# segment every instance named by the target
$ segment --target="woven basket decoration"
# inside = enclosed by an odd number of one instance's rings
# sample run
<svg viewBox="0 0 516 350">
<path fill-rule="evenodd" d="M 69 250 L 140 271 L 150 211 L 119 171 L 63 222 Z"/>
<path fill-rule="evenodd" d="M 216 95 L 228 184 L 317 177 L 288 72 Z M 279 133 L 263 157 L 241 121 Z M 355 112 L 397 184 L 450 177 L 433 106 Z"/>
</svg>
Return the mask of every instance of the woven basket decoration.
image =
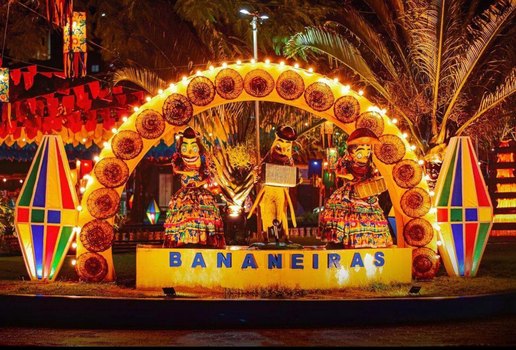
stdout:
<svg viewBox="0 0 516 350">
<path fill-rule="evenodd" d="M 411 188 L 416 186 L 421 182 L 423 172 L 421 166 L 414 160 L 407 159 L 399 162 L 395 165 L 392 171 L 394 179 L 398 186 L 405 188 Z"/>
<path fill-rule="evenodd" d="M 360 115 L 356 122 L 356 128 L 367 128 L 374 132 L 378 138 L 382 135 L 384 128 L 384 122 L 382 116 L 378 113 L 372 111 L 368 111 L 361 114 Z"/>
<path fill-rule="evenodd" d="M 351 96 L 342 96 L 337 99 L 334 105 L 334 113 L 336 118 L 340 121 L 346 123 L 350 123 L 356 121 L 359 116 L 360 107 L 359 103 L 357 99 Z"/>
<path fill-rule="evenodd" d="M 229 100 L 237 98 L 243 90 L 243 79 L 239 73 L 235 70 L 230 68 L 225 68 L 220 71 L 215 78 L 215 85 L 217 93 L 223 98 Z"/>
<path fill-rule="evenodd" d="M 92 216 L 98 219 L 105 219 L 115 215 L 117 212 L 119 207 L 120 197 L 116 191 L 112 189 L 104 188 L 100 188 L 93 191 L 89 196 L 87 202 L 87 206 L 88 210 Z"/>
<path fill-rule="evenodd" d="M 107 262 L 103 256 L 99 254 L 91 252 L 87 252 L 80 255 L 77 260 L 76 265 L 76 269 L 77 273 L 82 281 L 89 282 L 100 282 L 104 279 L 107 274 L 108 270 Z"/>
<path fill-rule="evenodd" d="M 87 250 L 91 252 L 101 252 L 106 250 L 111 247 L 114 237 L 114 230 L 112 225 L 107 222 L 103 220 L 93 220 L 84 225 L 81 231 L 80 235 L 80 239 L 82 243 Z"/>
<path fill-rule="evenodd" d="M 405 226 L 403 233 L 405 241 L 407 244 L 418 247 L 422 247 L 428 244 L 432 240 L 433 234 L 433 228 L 431 224 L 427 220 L 420 218 L 411 219 Z"/>
<path fill-rule="evenodd" d="M 293 100 L 299 98 L 303 94 L 305 86 L 304 81 L 300 75 L 296 71 L 289 70 L 282 73 L 278 78 L 276 85 L 276 89 L 279 95 L 284 99 L 289 100 Z"/>
<path fill-rule="evenodd" d="M 94 173 L 96 177 L 101 184 L 106 187 L 111 188 L 117 187 L 123 185 L 127 180 L 129 176 L 129 171 L 128 167 L 125 162 L 117 158 L 113 157 L 102 158 L 95 166 L 94 169 Z"/>
<path fill-rule="evenodd" d="M 169 95 L 165 101 L 162 108 L 163 110 L 163 116 L 168 123 L 175 126 L 182 126 L 187 124 L 193 116 L 193 108 L 192 104 L 186 96 L 180 94 L 174 93 Z"/>
<path fill-rule="evenodd" d="M 403 212 L 407 215 L 411 217 L 420 217 L 425 215 L 429 211 L 431 204 L 431 199 L 427 191 L 423 189 L 418 187 L 414 187 L 414 188 L 407 190 L 402 196 L 400 201 Z"/>
<path fill-rule="evenodd" d="M 273 91 L 274 87 L 274 80 L 272 76 L 266 71 L 262 69 L 256 69 L 247 73 L 244 79 L 244 88 L 247 93 L 252 96 L 257 97 L 264 97 L 268 95 Z"/>
<path fill-rule="evenodd" d="M 379 137 L 381 144 L 374 146 L 374 152 L 376 157 L 382 162 L 386 164 L 392 164 L 397 162 L 401 160 L 405 156 L 406 150 L 405 146 L 401 138 L 395 135 L 390 134 L 386 134 Z"/>
<path fill-rule="evenodd" d="M 334 101 L 334 97 L 332 92 L 330 88 L 327 84 L 320 82 L 314 82 L 307 87 L 304 94 L 305 100 L 308 105 L 313 109 L 317 111 L 325 111 L 332 107 Z"/>
<path fill-rule="evenodd" d="M 422 247 L 413 250 L 413 255 L 412 274 L 414 278 L 420 280 L 429 279 L 433 279 L 437 273 L 439 269 L 440 265 L 440 260 L 436 253 L 432 250 L 426 247 Z"/>
<path fill-rule="evenodd" d="M 149 139 L 155 139 L 160 137 L 163 133 L 165 129 L 165 121 L 162 115 L 156 111 L 150 110 L 145 110 L 137 116 L 135 124 L 137 131 L 142 138 Z"/>
<path fill-rule="evenodd" d="M 114 135 L 112 142 L 112 149 L 114 154 L 119 158 L 125 160 L 129 160 L 134 158 L 138 156 L 141 152 L 143 148 L 143 143 L 142 139 L 137 132 L 132 131 L 128 130 L 123 130 Z"/>
<path fill-rule="evenodd" d="M 190 81 L 187 88 L 187 95 L 192 103 L 198 106 L 205 106 L 212 102 L 215 96 L 215 86 L 209 78 L 201 76 L 197 76 Z"/>
</svg>

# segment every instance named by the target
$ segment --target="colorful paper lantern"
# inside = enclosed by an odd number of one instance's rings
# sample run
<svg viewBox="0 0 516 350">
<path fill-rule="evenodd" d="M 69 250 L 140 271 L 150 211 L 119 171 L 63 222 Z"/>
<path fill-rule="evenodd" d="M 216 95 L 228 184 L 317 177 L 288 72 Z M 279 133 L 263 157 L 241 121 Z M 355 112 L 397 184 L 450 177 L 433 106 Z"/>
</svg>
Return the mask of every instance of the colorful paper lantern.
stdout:
<svg viewBox="0 0 516 350">
<path fill-rule="evenodd" d="M 9 69 L 7 68 L 0 68 L 0 102 L 3 103 L 9 102 Z"/>
<path fill-rule="evenodd" d="M 87 70 L 87 56 L 86 33 L 86 12 L 73 12 L 72 17 L 72 24 L 68 21 L 63 30 L 63 42 L 64 64 L 64 70 L 66 77 L 85 77 Z"/>
<path fill-rule="evenodd" d="M 72 183 L 68 161 L 61 137 L 57 135 L 44 135 L 17 201 L 15 213 L 15 225 L 27 270 L 32 280 L 47 281 L 53 281 L 57 276 L 71 243 L 74 239 L 78 216 L 78 198 Z"/>
<path fill-rule="evenodd" d="M 449 143 L 436 186 L 435 206 L 437 211 L 437 221 L 440 228 L 440 237 L 441 243 L 439 250 L 447 272 L 451 276 L 461 276 L 474 277 L 477 273 L 482 256 L 491 230 L 493 218 L 493 208 L 486 184 L 483 178 L 473 146 L 469 137 L 452 137 Z"/>
<path fill-rule="evenodd" d="M 151 224 L 155 224 L 158 222 L 160 215 L 160 210 L 158 205 L 154 199 L 149 205 L 146 213 L 149 220 Z"/>
<path fill-rule="evenodd" d="M 332 170 L 336 169 L 336 167 L 338 160 L 338 153 L 336 148 L 327 148 L 326 151 L 326 156 L 328 164 L 328 169 Z"/>
</svg>

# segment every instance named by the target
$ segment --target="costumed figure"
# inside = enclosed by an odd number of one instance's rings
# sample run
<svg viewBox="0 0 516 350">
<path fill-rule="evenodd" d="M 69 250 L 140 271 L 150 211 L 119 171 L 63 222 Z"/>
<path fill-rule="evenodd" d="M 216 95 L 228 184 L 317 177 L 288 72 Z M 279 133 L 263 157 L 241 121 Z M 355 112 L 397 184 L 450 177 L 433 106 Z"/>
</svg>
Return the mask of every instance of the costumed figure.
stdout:
<svg viewBox="0 0 516 350">
<path fill-rule="evenodd" d="M 360 128 L 352 132 L 347 141 L 348 148 L 346 153 L 338 162 L 336 172 L 338 177 L 344 179 L 344 185 L 335 191 L 330 197 L 320 215 L 320 228 L 323 240 L 328 242 L 328 247 L 335 248 L 367 248 L 388 247 L 394 244 L 389 230 L 388 223 L 379 204 L 377 195 L 386 190 L 382 176 L 377 176 L 377 171 L 374 167 L 371 158 L 373 145 L 380 142 L 374 133 L 366 128 Z"/>
<path fill-rule="evenodd" d="M 204 187 L 211 177 L 209 156 L 206 152 L 198 135 L 192 128 L 188 127 L 179 138 L 177 147 L 178 151 L 174 155 L 172 159 L 173 172 L 181 175 L 181 188 L 171 198 L 164 225 L 165 231 L 164 247 L 171 248 L 192 244 L 204 245 L 216 248 L 225 248 L 225 242 L 222 219 L 213 194 Z"/>
<path fill-rule="evenodd" d="M 264 182 L 263 186 L 259 192 L 247 218 L 250 218 L 258 204 L 260 209 L 262 228 L 267 231 L 263 234 L 266 242 L 269 236 L 275 237 L 277 243 L 281 238 L 284 238 L 286 243 L 290 243 L 288 231 L 287 203 L 290 209 L 293 227 L 297 226 L 294 209 L 289 192 L 289 187 L 295 187 L 298 183 L 299 178 L 297 169 L 294 165 L 294 161 L 292 157 L 292 144 L 297 138 L 297 133 L 291 126 L 284 126 L 277 129 L 275 139 L 269 151 L 262 161 L 262 165 L 269 166 L 266 175 L 263 170 L 261 176 L 265 175 Z"/>
</svg>

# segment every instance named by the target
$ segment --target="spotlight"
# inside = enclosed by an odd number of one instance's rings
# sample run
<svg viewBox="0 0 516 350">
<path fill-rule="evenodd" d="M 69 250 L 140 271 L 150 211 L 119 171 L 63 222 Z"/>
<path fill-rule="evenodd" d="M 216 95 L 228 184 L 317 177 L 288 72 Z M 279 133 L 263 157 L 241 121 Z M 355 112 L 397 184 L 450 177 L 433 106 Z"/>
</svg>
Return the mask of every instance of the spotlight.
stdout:
<svg viewBox="0 0 516 350">
<path fill-rule="evenodd" d="M 409 295 L 419 295 L 420 289 L 421 291 L 421 286 L 411 286 L 411 287 L 408 292 Z"/>
<path fill-rule="evenodd" d="M 166 297 L 176 297 L 176 292 L 174 288 L 172 287 L 163 287 L 163 293 L 164 293 Z"/>
</svg>

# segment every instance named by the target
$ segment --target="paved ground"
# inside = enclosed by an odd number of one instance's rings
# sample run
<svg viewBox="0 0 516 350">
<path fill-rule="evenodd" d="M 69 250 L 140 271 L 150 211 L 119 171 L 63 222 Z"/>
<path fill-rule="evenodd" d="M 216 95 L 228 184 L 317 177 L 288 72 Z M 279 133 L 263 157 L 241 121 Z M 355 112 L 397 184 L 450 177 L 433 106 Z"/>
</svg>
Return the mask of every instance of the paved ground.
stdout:
<svg viewBox="0 0 516 350">
<path fill-rule="evenodd" d="M 428 323 L 407 325 L 327 328 L 283 329 L 252 329 L 186 330 L 126 330 L 80 329 L 17 328 L 0 328 L 0 346 L 129 346 L 183 346 L 187 347 L 202 346 L 226 347 L 247 346 L 280 346 L 284 347 L 297 346 L 309 347 L 358 346 L 370 347 L 377 346 L 502 346 L 516 346 L 516 315 L 512 315 L 485 319 L 438 323 Z"/>
</svg>

